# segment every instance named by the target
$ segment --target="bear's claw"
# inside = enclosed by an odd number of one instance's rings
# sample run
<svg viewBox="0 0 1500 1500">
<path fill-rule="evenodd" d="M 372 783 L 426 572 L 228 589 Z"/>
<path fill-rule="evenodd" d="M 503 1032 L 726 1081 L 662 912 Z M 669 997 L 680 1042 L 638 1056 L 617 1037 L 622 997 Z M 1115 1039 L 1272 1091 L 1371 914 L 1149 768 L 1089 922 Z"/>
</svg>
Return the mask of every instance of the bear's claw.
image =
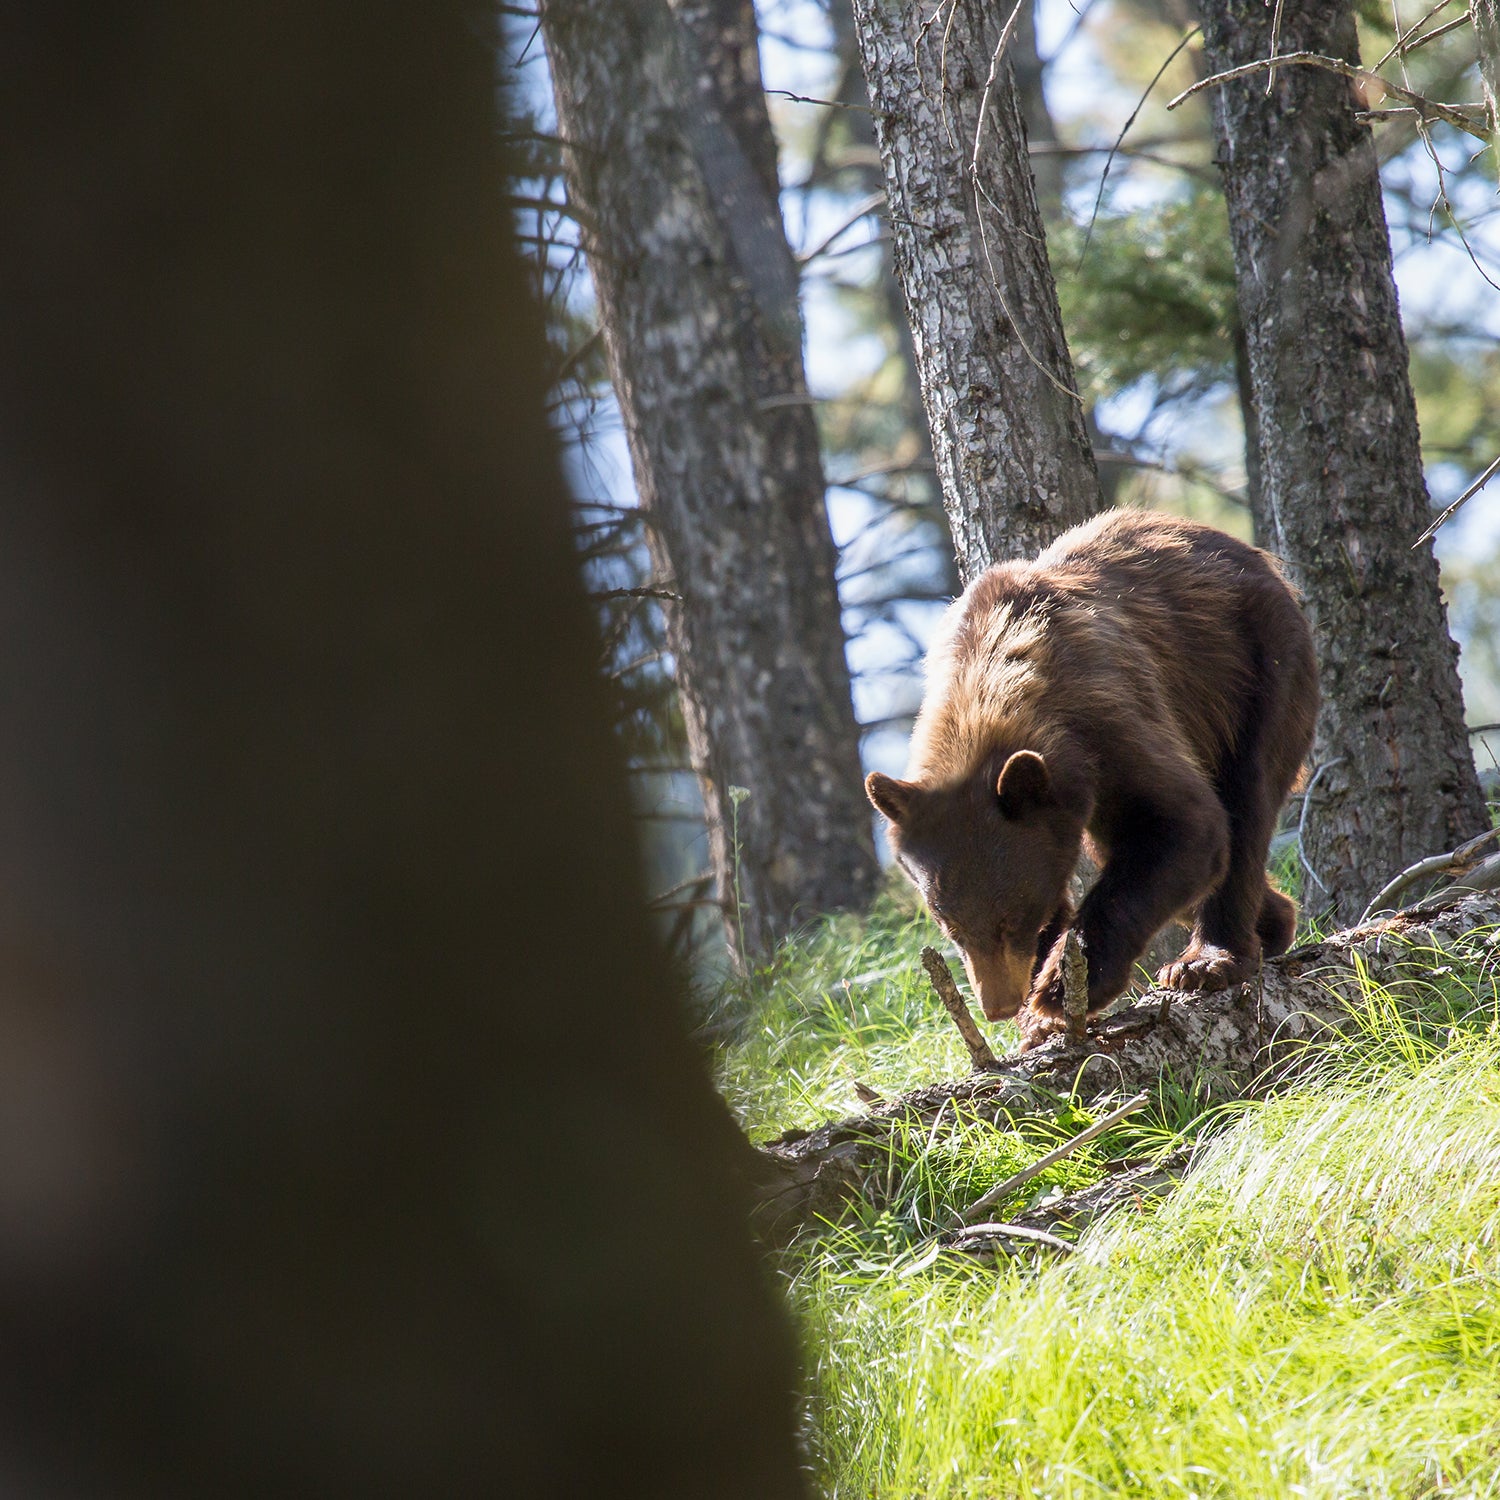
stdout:
<svg viewBox="0 0 1500 1500">
<path fill-rule="evenodd" d="M 1177 960 L 1164 966 L 1157 975 L 1157 984 L 1161 987 L 1191 992 L 1216 992 L 1251 978 L 1257 967 L 1256 960 L 1235 954 L 1224 948 L 1205 944 L 1201 947 L 1190 946 Z"/>
</svg>

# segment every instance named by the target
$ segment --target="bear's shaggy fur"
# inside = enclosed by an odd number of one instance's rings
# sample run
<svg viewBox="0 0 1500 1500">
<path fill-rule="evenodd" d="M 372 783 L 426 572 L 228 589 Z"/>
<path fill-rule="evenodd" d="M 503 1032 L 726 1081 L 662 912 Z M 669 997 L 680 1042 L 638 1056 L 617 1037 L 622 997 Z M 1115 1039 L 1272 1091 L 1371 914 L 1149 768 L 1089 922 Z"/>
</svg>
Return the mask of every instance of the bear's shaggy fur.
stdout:
<svg viewBox="0 0 1500 1500">
<path fill-rule="evenodd" d="M 1076 924 L 1088 958 L 1090 1015 L 1109 1005 L 1126 987 L 1134 964 L 1158 929 L 1182 913 L 1195 924 L 1187 947 L 1158 979 L 1183 990 L 1214 990 L 1251 976 L 1263 955 L 1286 951 L 1294 931 L 1294 905 L 1267 881 L 1264 864 L 1276 819 L 1311 747 L 1319 691 L 1311 635 L 1295 598 L 1271 557 L 1214 529 L 1165 515 L 1120 510 L 1069 531 L 1033 561 L 989 568 L 949 610 L 928 658 L 926 693 L 913 735 L 907 780 L 871 773 L 869 799 L 888 818 L 894 854 L 958 947 L 987 1018 L 1017 1015 L 1032 1044 L 1061 1026 L 1060 934 Z M 1074 917 L 1066 891 L 1086 836 L 1103 870 Z"/>
</svg>

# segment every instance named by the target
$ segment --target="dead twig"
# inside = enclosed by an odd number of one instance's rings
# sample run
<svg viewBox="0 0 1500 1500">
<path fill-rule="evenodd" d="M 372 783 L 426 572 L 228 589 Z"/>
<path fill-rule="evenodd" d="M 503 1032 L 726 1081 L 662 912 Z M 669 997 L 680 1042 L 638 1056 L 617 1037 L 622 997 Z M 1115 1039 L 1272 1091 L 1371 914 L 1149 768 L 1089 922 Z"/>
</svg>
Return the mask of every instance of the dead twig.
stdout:
<svg viewBox="0 0 1500 1500">
<path fill-rule="evenodd" d="M 1455 0 L 1437 0 L 1426 12 L 1403 33 L 1399 25 L 1396 26 L 1396 42 L 1372 67 L 1377 71 L 1394 57 L 1412 50 L 1437 36 L 1462 25 L 1470 24 L 1470 18 L 1467 13 L 1413 43 L 1412 39 L 1424 24 Z"/>
<path fill-rule="evenodd" d="M 1491 863 L 1489 859 L 1481 860 L 1478 852 L 1500 835 L 1500 828 L 1492 828 L 1448 852 L 1427 857 L 1412 864 L 1395 876 L 1370 902 L 1360 918 L 1360 926 L 1369 921 L 1379 912 L 1399 909 L 1397 897 L 1429 877 L 1451 873 L 1455 878 L 1453 885 L 1463 884 L 1463 878 Z"/>
<path fill-rule="evenodd" d="M 932 946 L 924 946 L 921 955 L 922 962 L 935 991 L 954 1023 L 968 1048 L 975 1071 L 996 1070 L 1000 1065 L 974 1020 L 943 956 Z"/>
<path fill-rule="evenodd" d="M 1317 766 L 1304 792 L 1296 837 L 1298 858 L 1304 869 L 1324 894 L 1329 894 L 1328 888 L 1314 868 L 1305 851 L 1304 834 L 1313 793 L 1325 772 L 1343 763 L 1343 756 Z"/>
<path fill-rule="evenodd" d="M 991 1188 L 959 1216 L 959 1223 L 969 1225 L 985 1210 L 1007 1197 L 1045 1170 L 1149 1103 L 1149 1095 L 1140 1093 L 1031 1165 Z"/>
<path fill-rule="evenodd" d="M 1075 1253 L 1077 1248 L 1074 1244 L 1048 1232 L 1027 1226 L 1000 1222 L 987 1222 L 965 1227 L 956 1233 L 961 1237 L 975 1237 L 981 1235 L 991 1235 L 1033 1242 L 1066 1253 Z"/>
<path fill-rule="evenodd" d="M 1075 274 L 1081 267 L 1089 249 L 1102 202 L 1109 173 L 1126 135 L 1141 111 L 1150 95 L 1168 68 L 1193 38 L 1199 34 L 1201 27 L 1195 26 L 1181 38 L 1161 64 L 1125 122 L 1108 153 L 1098 187 L 1092 211 L 1090 215 L 1083 245 L 1074 268 Z"/>
<path fill-rule="evenodd" d="M 1412 545 L 1412 551 L 1427 541 L 1471 498 L 1482 489 L 1500 468 L 1500 456 L 1497 456 L 1476 480 L 1429 525 Z"/>
<path fill-rule="evenodd" d="M 1486 130 L 1463 111 L 1405 88 L 1369 70 L 1336 58 L 1313 52 L 1299 51 L 1259 60 L 1232 68 L 1196 82 L 1169 102 L 1167 108 L 1173 110 L 1195 94 L 1210 87 L 1257 73 L 1266 69 L 1292 65 L 1309 66 L 1336 73 L 1403 100 L 1414 106 L 1428 119 L 1440 119 L 1488 144 L 1490 139 Z"/>
</svg>

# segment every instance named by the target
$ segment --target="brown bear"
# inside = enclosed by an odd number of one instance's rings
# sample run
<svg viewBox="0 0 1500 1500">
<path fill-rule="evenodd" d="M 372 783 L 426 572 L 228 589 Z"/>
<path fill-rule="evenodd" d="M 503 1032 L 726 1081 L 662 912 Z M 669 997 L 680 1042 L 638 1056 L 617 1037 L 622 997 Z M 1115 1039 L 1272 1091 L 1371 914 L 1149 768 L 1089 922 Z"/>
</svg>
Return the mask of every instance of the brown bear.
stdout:
<svg viewBox="0 0 1500 1500">
<path fill-rule="evenodd" d="M 1020 1017 L 1029 1046 L 1062 1027 L 1061 935 L 1076 924 L 1087 956 L 1089 1014 L 1103 1010 L 1127 987 L 1133 966 L 1155 933 L 1176 916 L 1192 917 L 1192 939 L 1158 982 L 1182 990 L 1216 990 L 1251 976 L 1263 955 L 1285 952 L 1294 934 L 1295 908 L 1265 877 L 1266 854 L 1279 811 L 1310 750 L 1319 693 L 1311 635 L 1292 590 L 1269 555 L 1204 525 L 1160 514 L 1117 510 L 1067 532 L 1033 562 L 998 564 L 981 575 L 949 609 L 927 658 L 925 698 L 914 728 L 907 780 L 872 772 L 865 783 L 872 803 L 887 818 L 894 855 L 962 954 L 971 984 L 987 1018 Z M 1086 838 L 1103 869 L 1075 915 L 1066 891 Z"/>
</svg>

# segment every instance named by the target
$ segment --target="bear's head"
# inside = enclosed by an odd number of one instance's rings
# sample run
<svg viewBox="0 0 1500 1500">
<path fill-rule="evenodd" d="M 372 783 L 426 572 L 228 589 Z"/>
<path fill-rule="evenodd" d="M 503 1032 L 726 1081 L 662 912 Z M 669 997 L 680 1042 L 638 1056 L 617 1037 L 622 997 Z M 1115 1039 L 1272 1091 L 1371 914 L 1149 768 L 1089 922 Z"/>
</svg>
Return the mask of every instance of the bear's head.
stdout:
<svg viewBox="0 0 1500 1500">
<path fill-rule="evenodd" d="M 1044 755 L 1027 749 L 1007 756 L 997 774 L 991 765 L 953 786 L 933 787 L 872 772 L 866 779 L 867 796 L 889 822 L 889 837 L 896 860 L 920 890 L 933 917 L 961 951 L 969 981 L 986 1017 L 992 1021 L 1015 1016 L 1027 999 L 1044 929 L 1054 938 L 1060 929 L 1054 918 L 1067 910 L 1067 883 L 1078 862 L 1088 810 L 1068 778 L 1057 774 Z"/>
</svg>

